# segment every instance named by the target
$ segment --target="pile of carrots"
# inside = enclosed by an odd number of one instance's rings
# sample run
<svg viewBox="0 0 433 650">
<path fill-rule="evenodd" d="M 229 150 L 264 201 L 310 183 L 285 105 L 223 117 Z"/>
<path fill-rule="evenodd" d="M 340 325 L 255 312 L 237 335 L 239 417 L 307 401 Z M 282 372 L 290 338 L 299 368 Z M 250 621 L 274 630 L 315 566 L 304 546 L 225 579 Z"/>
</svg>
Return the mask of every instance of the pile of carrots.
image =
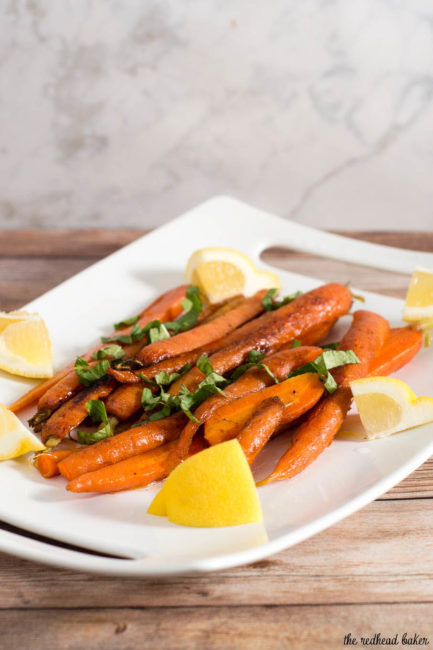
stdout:
<svg viewBox="0 0 433 650">
<path fill-rule="evenodd" d="M 32 421 L 39 423 L 42 441 L 53 448 L 36 456 L 35 464 L 42 476 L 48 478 L 60 474 L 67 479 L 67 489 L 73 492 L 107 493 L 140 487 L 164 478 L 183 460 L 207 446 L 237 437 L 250 465 L 273 435 L 293 427 L 292 444 L 261 485 L 293 477 L 310 464 L 334 439 L 351 405 L 352 399 L 349 382 L 370 375 L 387 375 L 399 369 L 413 358 L 422 345 L 422 334 L 413 327 L 390 328 L 389 323 L 378 314 L 364 310 L 355 311 L 351 325 L 338 345 L 339 350 L 352 350 L 360 361 L 336 368 L 331 372 L 338 388 L 332 394 L 328 393 L 319 374 L 313 372 L 291 373 L 317 358 L 323 351 L 320 345 L 340 317 L 348 313 L 353 301 L 348 288 L 335 282 L 318 287 L 273 310 L 266 311 L 263 301 L 266 291 L 260 291 L 250 298 L 238 296 L 222 303 L 205 307 L 190 329 L 150 343 L 143 340 L 121 343 L 129 363 L 110 367 L 105 375 L 86 387 L 81 383 L 72 363 L 19 399 L 11 408 L 16 413 L 36 403 L 38 411 Z M 142 393 L 151 380 L 163 371 L 173 373 L 190 364 L 191 368 L 166 389 L 170 396 L 196 390 L 206 375 L 194 364 L 206 353 L 213 371 L 228 379 L 247 361 L 252 350 L 264 355 L 262 364 L 253 365 L 221 391 L 207 397 L 193 412 L 193 420 L 181 411 L 152 421 L 142 408 Z M 103 400 L 109 418 L 114 418 L 120 432 L 90 445 L 63 449 L 57 446 L 88 418 L 86 403 L 90 400 Z M 187 286 L 180 286 L 163 294 L 140 314 L 138 324 L 141 328 L 155 320 L 162 322 L 172 321 L 181 314 Z M 105 345 L 100 344 L 81 356 L 93 366 L 92 354 Z M 131 334 L 132 326 L 125 326 L 115 334 Z"/>
</svg>

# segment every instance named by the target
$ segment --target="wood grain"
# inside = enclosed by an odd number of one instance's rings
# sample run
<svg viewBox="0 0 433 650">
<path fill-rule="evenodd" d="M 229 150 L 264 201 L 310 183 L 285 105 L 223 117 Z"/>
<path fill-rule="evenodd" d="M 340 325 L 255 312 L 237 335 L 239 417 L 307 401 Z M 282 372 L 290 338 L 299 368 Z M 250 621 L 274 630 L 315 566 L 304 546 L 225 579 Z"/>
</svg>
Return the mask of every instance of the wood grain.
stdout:
<svg viewBox="0 0 433 650">
<path fill-rule="evenodd" d="M 0 554 L 0 648 L 114 648 L 148 648 L 157 644 L 161 648 L 290 648 L 314 650 L 344 647 L 344 636 L 349 632 L 358 637 L 380 632 L 382 636 L 416 632 L 433 638 L 433 459 L 378 500 L 333 527 L 280 554 L 255 564 L 216 573 L 164 580 L 114 579 L 46 567 Z M 144 233 L 140 231 L 0 231 L 0 309 L 15 309 Z M 408 276 L 349 265 L 276 248 L 267 250 L 263 256 L 267 263 L 325 280 L 356 280 L 357 287 L 403 297 Z M 433 233 L 356 233 L 350 235 L 367 241 L 433 252 Z"/>
<path fill-rule="evenodd" d="M 361 642 L 361 637 L 372 637 L 378 632 L 384 637 L 389 637 L 418 634 L 422 638 L 431 638 L 433 630 L 430 605 L 421 603 L 408 605 L 359 605 L 317 606 L 241 607 L 191 608 L 185 607 L 173 609 L 151 607 L 140 611 L 115 607 L 103 611 L 63 610 L 28 611 L 26 617 L 27 625 L 23 626 L 22 613 L 16 611 L 0 612 L 0 628 L 6 629 L 1 638 L 5 648 L 25 648 L 29 637 L 27 626 L 32 630 L 33 647 L 43 648 L 52 647 L 58 650 L 74 648 L 91 648 L 105 650 L 124 648 L 150 648 L 155 646 L 169 650 L 212 650 L 226 648 L 241 650 L 286 650 L 291 647 L 300 650 L 326 650 L 344 647 L 344 638 L 349 632 Z"/>
<path fill-rule="evenodd" d="M 277 555 L 249 566 L 230 569 L 210 575 L 172 578 L 167 581 L 98 577 L 35 565 L 0 554 L 0 608 L 55 608 L 59 605 L 71 608 L 105 608 L 117 603 L 123 607 L 180 606 L 196 607 L 230 605 L 291 605 L 384 602 L 433 602 L 433 501 L 428 499 L 420 502 L 413 500 L 374 502 L 357 513 L 302 543 Z"/>
</svg>

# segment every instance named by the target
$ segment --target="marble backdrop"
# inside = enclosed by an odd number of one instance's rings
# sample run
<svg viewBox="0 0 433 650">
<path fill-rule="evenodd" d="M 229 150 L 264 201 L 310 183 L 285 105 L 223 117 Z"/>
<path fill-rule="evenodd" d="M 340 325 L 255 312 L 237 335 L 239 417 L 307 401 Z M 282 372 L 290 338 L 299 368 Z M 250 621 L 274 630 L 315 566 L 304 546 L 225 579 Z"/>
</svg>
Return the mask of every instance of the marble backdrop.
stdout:
<svg viewBox="0 0 433 650">
<path fill-rule="evenodd" d="M 163 223 L 213 194 L 230 194 L 291 219 L 325 228 L 433 229 L 433 0 L 84 0 L 2 0 L 0 7 L 0 227 L 147 227 Z"/>
</svg>

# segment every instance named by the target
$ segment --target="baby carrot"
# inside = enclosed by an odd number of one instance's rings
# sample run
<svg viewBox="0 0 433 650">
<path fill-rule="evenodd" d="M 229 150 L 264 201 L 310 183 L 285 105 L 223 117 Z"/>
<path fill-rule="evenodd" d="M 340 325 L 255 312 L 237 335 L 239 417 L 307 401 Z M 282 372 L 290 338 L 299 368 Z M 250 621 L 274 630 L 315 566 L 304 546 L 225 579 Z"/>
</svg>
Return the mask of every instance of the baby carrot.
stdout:
<svg viewBox="0 0 433 650">
<path fill-rule="evenodd" d="M 250 298 L 244 300 L 236 307 L 209 322 L 161 341 L 156 341 L 142 348 L 137 357 L 145 365 L 151 365 L 167 358 L 176 356 L 203 346 L 221 338 L 256 316 L 264 310 L 262 302 L 267 290 L 261 290 Z"/>
<path fill-rule="evenodd" d="M 410 326 L 406 327 L 392 328 L 383 346 L 378 353 L 372 360 L 369 370 L 369 375 L 380 376 L 385 376 L 395 372 L 408 363 L 415 356 L 422 346 L 423 340 L 422 332 Z"/>
<path fill-rule="evenodd" d="M 335 393 L 328 395 L 314 407 L 304 423 L 298 428 L 293 437 L 292 445 L 286 453 L 281 457 L 272 473 L 257 485 L 264 485 L 276 481 L 290 478 L 299 473 L 315 460 L 333 440 L 339 429 L 351 405 L 352 397 L 349 384 L 352 380 L 368 376 L 369 367 L 372 360 L 382 347 L 389 333 L 389 323 L 376 313 L 361 310 L 354 313 L 353 323 L 341 341 L 339 349 L 346 350 L 353 350 L 361 362 L 357 364 L 351 364 L 337 368 L 333 374 L 338 386 Z"/>
<path fill-rule="evenodd" d="M 109 493 L 146 486 L 155 481 L 161 480 L 167 476 L 166 461 L 174 442 L 169 442 L 165 445 L 119 462 L 82 475 L 74 479 L 67 484 L 67 490 L 74 492 L 88 492 Z M 204 447 L 202 438 L 196 438 L 190 450 L 190 455 L 201 451 Z"/>
<path fill-rule="evenodd" d="M 245 424 L 237 438 L 244 452 L 249 464 L 251 464 L 280 424 L 283 417 L 284 409 L 284 403 L 276 396 L 267 399 L 261 402 L 250 418 Z"/>
<path fill-rule="evenodd" d="M 56 450 L 54 449 L 50 451 L 45 451 L 34 456 L 33 463 L 40 473 L 45 478 L 50 478 L 60 474 L 58 465 L 60 461 L 64 459 L 71 454 L 74 450 Z"/>
<path fill-rule="evenodd" d="M 76 451 L 59 463 L 59 469 L 62 475 L 69 480 L 88 472 L 92 472 L 105 466 L 110 465 L 155 448 L 175 439 L 185 425 L 187 418 L 183 413 L 177 413 L 171 416 L 137 426 L 127 430 L 89 446 Z"/>
</svg>

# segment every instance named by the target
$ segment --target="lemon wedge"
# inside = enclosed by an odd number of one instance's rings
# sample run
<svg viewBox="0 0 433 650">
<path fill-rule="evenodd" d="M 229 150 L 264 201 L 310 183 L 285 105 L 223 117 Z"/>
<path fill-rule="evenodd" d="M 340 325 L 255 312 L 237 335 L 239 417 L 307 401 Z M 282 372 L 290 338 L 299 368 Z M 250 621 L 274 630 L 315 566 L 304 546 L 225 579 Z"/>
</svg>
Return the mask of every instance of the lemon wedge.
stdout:
<svg viewBox="0 0 433 650">
<path fill-rule="evenodd" d="M 433 270 L 421 268 L 416 268 L 412 275 L 407 294 L 405 305 L 403 311 L 403 320 L 411 322 L 420 321 L 431 322 L 433 319 Z"/>
<path fill-rule="evenodd" d="M 405 382 L 391 377 L 371 377 L 352 381 L 350 385 L 360 417 L 368 439 L 381 438 L 397 432 L 401 431 L 433 421 L 433 397 L 417 397 Z"/>
<path fill-rule="evenodd" d="M 234 249 L 213 247 L 199 250 L 193 253 L 189 259 L 186 268 L 185 275 L 188 282 L 199 286 L 200 290 L 208 299 L 212 303 L 220 301 L 241 293 L 249 296 L 262 289 L 276 288 L 280 290 L 281 284 L 277 274 L 267 271 L 257 270 L 251 259 L 244 254 Z"/>
<path fill-rule="evenodd" d="M 53 373 L 53 361 L 50 337 L 46 326 L 40 315 L 22 311 L 8 313 L 0 312 L 0 369 L 15 374 L 27 377 L 38 378 L 52 377 Z"/>
<path fill-rule="evenodd" d="M 24 426 L 14 413 L 11 412 L 7 407 L 0 403 L 0 461 L 15 458 L 24 454 L 30 451 L 39 451 L 46 448 L 35 435 Z"/>
<path fill-rule="evenodd" d="M 263 521 L 260 503 L 252 474 L 246 458 L 238 441 L 233 440 L 210 447 L 192 456 L 174 470 L 166 480 L 160 492 L 156 495 L 148 510 L 149 514 L 168 517 L 171 522 L 186 526 L 201 527 L 211 527 L 230 526 Z"/>
</svg>

